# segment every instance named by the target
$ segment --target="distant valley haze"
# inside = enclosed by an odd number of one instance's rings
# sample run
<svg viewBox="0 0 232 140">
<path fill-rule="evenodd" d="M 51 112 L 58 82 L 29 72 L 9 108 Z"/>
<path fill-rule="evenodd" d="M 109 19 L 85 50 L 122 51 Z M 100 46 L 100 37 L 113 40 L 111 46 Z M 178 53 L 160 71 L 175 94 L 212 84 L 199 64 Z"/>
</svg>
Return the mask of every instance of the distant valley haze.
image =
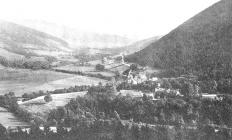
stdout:
<svg viewBox="0 0 232 140">
<path fill-rule="evenodd" d="M 206 0 L 202 1 L 198 0 L 193 1 L 175 0 L 177 1 L 165 0 L 134 0 L 136 1 L 128 0 L 124 1 L 120 0 L 115 1 L 111 0 L 101 0 L 95 1 L 85 0 L 71 0 L 67 1 L 61 0 L 56 1 L 52 0 L 47 1 L 43 0 L 38 1 L 24 0 L 18 1 L 10 0 L 8 1 L 2 1 L 0 7 L 0 38 L 0 56 L 6 59 L 24 58 L 30 56 L 42 56 L 46 55 L 55 56 L 59 56 L 62 54 L 79 54 L 83 52 L 88 52 L 88 54 L 98 54 L 98 53 L 115 55 L 120 53 L 131 54 L 140 51 L 167 34 L 185 21 L 211 5 L 219 0 Z"/>
<path fill-rule="evenodd" d="M 22 0 L 8 0 L 6 1 L 1 1 L 0 10 L 0 19 L 20 24 L 31 27 L 35 27 L 35 25 L 41 29 L 44 25 L 37 24 L 44 22 L 58 26 L 64 26 L 86 32 L 91 32 L 101 34 L 119 35 L 131 39 L 132 41 L 136 41 L 145 39 L 156 36 L 161 36 L 166 34 L 191 17 L 208 7 L 217 2 L 219 0 L 196 0 L 192 1 L 180 0 L 108 0 L 99 0 L 95 1 L 87 0 Z M 55 34 L 57 32 L 53 30 Z"/>
</svg>

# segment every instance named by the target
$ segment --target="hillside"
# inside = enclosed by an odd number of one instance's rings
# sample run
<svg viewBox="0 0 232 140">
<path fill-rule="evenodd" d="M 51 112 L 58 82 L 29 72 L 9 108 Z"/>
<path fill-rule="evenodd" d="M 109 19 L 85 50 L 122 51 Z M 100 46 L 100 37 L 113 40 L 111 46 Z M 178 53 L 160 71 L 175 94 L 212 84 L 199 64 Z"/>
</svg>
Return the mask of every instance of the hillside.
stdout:
<svg viewBox="0 0 232 140">
<path fill-rule="evenodd" d="M 181 25 L 157 41 L 152 43 L 144 49 L 131 55 L 126 58 L 130 61 L 136 62 L 142 65 L 147 65 L 155 67 L 166 68 L 171 68 L 179 66 L 197 70 L 211 70 L 221 68 L 225 70 L 229 68 L 232 57 L 231 55 L 232 51 L 231 47 L 232 43 L 232 0 L 222 0 L 203 11 L 198 14 Z"/>
<path fill-rule="evenodd" d="M 151 44 L 152 43 L 157 41 L 160 37 L 156 36 L 158 37 L 154 37 L 138 41 L 135 42 L 127 46 L 123 47 L 124 52 L 126 52 L 126 54 L 131 54 L 141 50 L 145 48 Z"/>
<path fill-rule="evenodd" d="M 66 52 L 70 52 L 70 49 L 68 43 L 61 39 L 48 34 L 40 31 L 35 30 L 31 28 L 20 25 L 13 23 L 2 21 L 0 21 L 0 56 L 10 59 L 24 58 L 26 56 L 38 56 L 49 55 L 54 54 L 55 55 L 59 53 L 60 52 L 64 53 Z"/>
<path fill-rule="evenodd" d="M 126 55 L 134 53 L 143 49 L 153 42 L 157 41 L 160 38 L 158 37 L 153 37 L 151 38 L 150 38 L 138 41 L 131 43 L 128 45 L 124 45 L 120 47 L 106 48 L 82 48 L 76 51 L 79 51 L 79 53 L 85 50 L 86 51 L 87 51 L 91 54 L 95 54 L 99 53 L 104 54 L 117 55 L 121 53 L 128 54 Z"/>
<path fill-rule="evenodd" d="M 85 54 L 82 52 L 88 53 L 88 55 L 104 54 L 107 55 L 117 55 L 121 53 L 128 54 L 126 55 L 134 53 L 143 49 L 153 42 L 157 41 L 160 38 L 158 37 L 153 37 L 151 38 L 150 38 L 134 42 L 128 45 L 118 46 L 107 48 L 98 48 L 84 47 L 77 49 L 76 48 L 74 52 L 78 55 L 81 54 Z"/>
</svg>

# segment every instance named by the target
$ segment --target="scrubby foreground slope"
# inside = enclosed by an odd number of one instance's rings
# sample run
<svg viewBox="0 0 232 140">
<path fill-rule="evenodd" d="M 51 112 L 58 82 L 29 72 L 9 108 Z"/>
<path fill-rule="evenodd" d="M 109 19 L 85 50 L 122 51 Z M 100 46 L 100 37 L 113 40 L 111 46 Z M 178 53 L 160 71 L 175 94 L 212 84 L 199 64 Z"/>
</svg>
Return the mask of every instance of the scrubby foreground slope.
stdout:
<svg viewBox="0 0 232 140">
<path fill-rule="evenodd" d="M 222 0 L 187 21 L 156 42 L 151 43 L 148 47 L 128 57 L 128 60 L 137 62 L 143 65 L 148 65 L 156 67 L 167 68 L 172 68 L 178 66 L 189 68 L 193 68 L 197 70 L 209 71 L 215 69 L 222 68 L 225 70 L 229 70 L 232 57 L 231 55 L 232 51 L 231 47 L 232 43 L 232 0 Z"/>
</svg>

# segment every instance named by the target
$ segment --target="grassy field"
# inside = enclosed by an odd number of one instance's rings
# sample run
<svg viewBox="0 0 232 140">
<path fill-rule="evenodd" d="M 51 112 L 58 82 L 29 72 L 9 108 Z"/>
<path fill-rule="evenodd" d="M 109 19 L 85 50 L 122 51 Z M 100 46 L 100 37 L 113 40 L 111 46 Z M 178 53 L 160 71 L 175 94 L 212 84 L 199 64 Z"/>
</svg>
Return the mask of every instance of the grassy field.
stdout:
<svg viewBox="0 0 232 140">
<path fill-rule="evenodd" d="M 35 71 L 27 69 L 21 69 L 5 68 L 0 70 L 0 81 L 13 81 L 13 80 L 21 83 L 28 82 L 34 82 L 43 83 L 59 79 L 67 78 L 68 77 L 72 77 L 72 75 L 68 74 L 59 73 L 51 71 L 45 70 L 37 70 Z"/>
<path fill-rule="evenodd" d="M 0 95 L 2 95 L 11 91 L 15 92 L 16 96 L 20 96 L 25 93 L 31 93 L 35 91 L 36 92 L 40 90 L 46 91 L 48 90 L 52 90 L 64 88 L 69 88 L 70 86 L 81 85 L 88 85 L 97 84 L 100 82 L 104 83 L 107 81 L 100 79 L 91 77 L 81 76 L 50 71 L 44 70 L 40 70 L 36 71 L 21 69 L 0 69 Z"/>
<path fill-rule="evenodd" d="M 89 72 L 85 72 L 88 74 L 97 74 L 95 75 L 100 74 L 106 77 L 114 77 L 115 75 L 115 73 L 108 71 L 93 71 Z"/>
<path fill-rule="evenodd" d="M 57 94 L 53 94 L 51 95 L 53 100 L 50 102 L 46 103 L 44 100 L 44 96 L 41 96 L 31 100 L 23 102 L 20 105 L 20 107 L 26 110 L 34 115 L 43 119 L 46 119 L 50 111 L 57 108 L 57 107 L 61 107 L 66 105 L 70 100 L 76 98 L 78 96 L 84 96 L 86 93 L 86 91 L 82 92 L 75 92 L 71 93 Z"/>
<path fill-rule="evenodd" d="M 0 69 L 4 69 L 4 65 L 3 67 L 0 63 Z"/>
<path fill-rule="evenodd" d="M 110 68 L 108 68 L 110 71 L 117 72 L 117 71 L 122 74 L 123 72 L 129 69 L 129 66 L 125 65 L 122 65 L 118 64 L 118 65 L 111 67 L 113 66 L 109 67 L 111 66 L 107 66 Z"/>
<path fill-rule="evenodd" d="M 100 64 L 102 64 L 101 60 L 96 60 L 92 61 L 89 61 L 88 63 L 95 66 L 95 65 Z"/>
<path fill-rule="evenodd" d="M 127 96 L 128 95 L 132 97 L 142 97 L 143 95 L 144 94 L 140 91 L 130 90 L 120 90 L 121 95 L 123 96 Z"/>
<path fill-rule="evenodd" d="M 95 71 L 95 67 L 93 66 L 76 66 L 72 64 L 69 65 L 63 66 L 55 68 L 55 69 L 62 70 L 79 71 L 82 72 L 88 72 Z"/>
<path fill-rule="evenodd" d="M 4 108 L 0 107 L 0 124 L 1 124 L 6 128 L 10 127 L 11 128 L 16 128 L 18 126 L 28 126 L 29 124 L 25 122 L 23 122 L 17 119 L 13 114 L 14 113 L 9 112 Z"/>
<path fill-rule="evenodd" d="M 12 60 L 19 59 L 19 60 L 24 58 L 24 56 L 22 55 L 18 55 L 20 54 L 13 53 L 9 51 L 7 51 L 7 50 L 0 47 L 0 56 L 1 56 L 5 58 L 8 60 Z"/>
</svg>

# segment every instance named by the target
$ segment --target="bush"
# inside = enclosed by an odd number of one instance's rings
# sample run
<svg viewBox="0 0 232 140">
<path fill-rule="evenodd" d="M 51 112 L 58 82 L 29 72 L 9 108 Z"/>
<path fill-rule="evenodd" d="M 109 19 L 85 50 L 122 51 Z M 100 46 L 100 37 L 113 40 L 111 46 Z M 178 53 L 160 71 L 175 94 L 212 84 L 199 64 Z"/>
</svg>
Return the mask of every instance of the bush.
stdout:
<svg viewBox="0 0 232 140">
<path fill-rule="evenodd" d="M 131 64 L 130 67 L 131 70 L 134 71 L 138 70 L 138 65 L 136 64 Z"/>
<path fill-rule="evenodd" d="M 4 126 L 0 124 L 0 136 L 1 138 L 6 135 L 6 131 L 7 132 L 5 127 Z"/>
<path fill-rule="evenodd" d="M 52 96 L 49 94 L 45 96 L 44 99 L 47 103 L 48 102 L 52 101 Z"/>
<path fill-rule="evenodd" d="M 105 69 L 104 65 L 98 64 L 97 64 L 95 68 L 97 69 L 95 70 L 103 71 Z"/>
<path fill-rule="evenodd" d="M 169 89 L 173 88 L 172 87 L 171 83 L 167 80 L 169 79 L 163 79 L 161 83 L 161 88 Z"/>
<path fill-rule="evenodd" d="M 9 60 L 4 57 L 0 56 L 0 64 L 6 67 L 21 68 L 31 69 L 35 70 L 40 69 L 49 69 L 51 67 L 50 64 L 52 62 L 50 62 L 52 58 L 47 58 L 49 59 L 48 61 L 45 57 L 45 60 L 34 60 L 30 58 L 22 59 L 24 58 Z"/>
<path fill-rule="evenodd" d="M 172 87 L 172 88 L 177 89 L 181 89 L 181 87 L 182 87 L 180 82 L 176 79 L 172 79 L 171 78 L 170 83 Z"/>
</svg>

